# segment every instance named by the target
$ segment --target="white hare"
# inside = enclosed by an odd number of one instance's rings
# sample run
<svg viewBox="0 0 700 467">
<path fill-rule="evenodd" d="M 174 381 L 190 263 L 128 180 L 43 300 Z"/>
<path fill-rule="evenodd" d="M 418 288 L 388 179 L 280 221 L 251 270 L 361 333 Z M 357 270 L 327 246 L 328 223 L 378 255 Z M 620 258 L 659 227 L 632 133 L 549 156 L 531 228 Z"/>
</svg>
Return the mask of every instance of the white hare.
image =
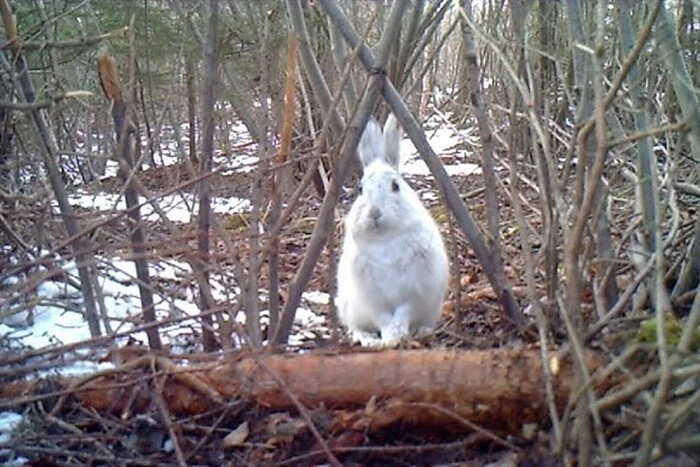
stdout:
<svg viewBox="0 0 700 467">
<path fill-rule="evenodd" d="M 360 342 L 375 344 L 377 331 L 381 334 L 381 345 L 392 345 L 411 333 L 434 326 L 441 315 L 441 305 L 447 292 L 449 271 L 447 254 L 438 227 L 416 193 L 398 174 L 401 131 L 397 120 L 392 113 L 388 118 L 383 131 L 374 118 L 369 121 L 359 142 L 358 153 L 363 169 L 360 194 L 345 217 L 345 233 L 342 253 L 338 264 L 337 305 L 340 320 Z"/>
</svg>

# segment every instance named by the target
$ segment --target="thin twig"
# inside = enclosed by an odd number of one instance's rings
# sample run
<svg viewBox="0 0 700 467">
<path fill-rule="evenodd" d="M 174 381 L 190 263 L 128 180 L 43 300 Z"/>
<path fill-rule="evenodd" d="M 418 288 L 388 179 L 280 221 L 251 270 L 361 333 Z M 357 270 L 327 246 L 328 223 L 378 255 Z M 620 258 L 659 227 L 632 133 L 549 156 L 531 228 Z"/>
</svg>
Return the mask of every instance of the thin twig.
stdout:
<svg viewBox="0 0 700 467">
<path fill-rule="evenodd" d="M 306 423 L 309 429 L 321 447 L 330 465 L 337 467 L 342 467 L 342 464 L 333 453 L 325 440 L 318 430 L 307 408 L 303 405 L 299 399 L 287 386 L 284 381 L 266 365 L 263 359 L 257 358 L 256 362 L 258 366 L 271 376 L 276 382 L 280 388 L 296 407 L 299 413 Z"/>
</svg>

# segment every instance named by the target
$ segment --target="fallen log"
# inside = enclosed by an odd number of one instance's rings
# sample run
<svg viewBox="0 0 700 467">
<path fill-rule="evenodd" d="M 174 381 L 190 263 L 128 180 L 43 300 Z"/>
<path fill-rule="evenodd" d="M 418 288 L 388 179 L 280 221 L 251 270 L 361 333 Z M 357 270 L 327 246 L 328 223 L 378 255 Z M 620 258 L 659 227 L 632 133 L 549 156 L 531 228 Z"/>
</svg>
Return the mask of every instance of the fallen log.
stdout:
<svg viewBox="0 0 700 467">
<path fill-rule="evenodd" d="M 471 424 L 494 430 L 516 433 L 527 423 L 548 424 L 549 416 L 546 402 L 544 376 L 540 351 L 536 349 L 499 349 L 480 351 L 432 350 L 387 350 L 344 353 L 318 353 L 282 355 L 262 355 L 242 354 L 213 362 L 179 366 L 164 356 L 146 354 L 127 361 L 116 368 L 81 380 L 65 380 L 69 394 L 86 407 L 122 414 L 139 413 L 149 407 L 157 390 L 173 415 L 191 415 L 213 410 L 227 401 L 241 400 L 274 410 L 295 410 L 301 402 L 306 408 L 347 409 L 363 408 L 353 420 L 353 428 L 376 431 L 399 422 L 410 425 L 463 427 Z M 559 411 L 564 407 L 573 390 L 574 370 L 570 361 L 562 360 L 553 369 L 555 402 Z M 591 352 L 587 360 L 591 372 L 602 365 L 602 358 Z M 601 390 L 608 385 L 604 382 L 594 382 L 594 388 Z M 64 397 L 57 402 L 55 412 L 68 400 Z M 4 387 L 2 397 L 8 396 L 12 391 Z"/>
</svg>

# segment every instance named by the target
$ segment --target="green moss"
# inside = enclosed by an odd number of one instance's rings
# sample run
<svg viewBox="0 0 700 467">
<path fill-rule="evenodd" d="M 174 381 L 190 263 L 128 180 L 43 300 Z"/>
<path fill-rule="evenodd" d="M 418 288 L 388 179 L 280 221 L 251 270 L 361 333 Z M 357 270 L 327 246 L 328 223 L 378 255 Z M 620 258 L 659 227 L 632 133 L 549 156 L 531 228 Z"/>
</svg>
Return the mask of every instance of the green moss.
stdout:
<svg viewBox="0 0 700 467">
<path fill-rule="evenodd" d="M 445 207 L 442 204 L 431 207 L 429 210 L 430 214 L 437 223 L 441 225 L 447 224 L 448 220 L 448 213 Z"/>
<path fill-rule="evenodd" d="M 666 313 L 664 321 L 664 326 L 666 341 L 670 347 L 674 347 L 678 345 L 684 328 L 684 323 L 672 314 Z M 652 344 L 657 342 L 657 327 L 655 318 L 650 318 L 641 322 L 634 341 L 640 343 Z M 700 350 L 700 327 L 696 328 L 691 341 L 691 351 Z"/>
<path fill-rule="evenodd" d="M 236 213 L 226 216 L 222 223 L 223 226 L 226 230 L 234 232 L 241 232 L 247 230 L 249 227 L 249 219 L 250 213 L 245 212 L 241 213 Z"/>
</svg>

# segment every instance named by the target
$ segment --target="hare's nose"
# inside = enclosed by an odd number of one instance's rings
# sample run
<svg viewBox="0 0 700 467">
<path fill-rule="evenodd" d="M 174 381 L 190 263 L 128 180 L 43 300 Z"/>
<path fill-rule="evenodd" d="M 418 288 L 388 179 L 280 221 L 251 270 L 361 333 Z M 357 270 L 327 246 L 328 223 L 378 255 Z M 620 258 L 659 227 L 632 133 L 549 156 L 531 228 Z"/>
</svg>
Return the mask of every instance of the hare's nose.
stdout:
<svg viewBox="0 0 700 467">
<path fill-rule="evenodd" d="M 381 210 L 379 208 L 375 207 L 371 207 L 369 211 L 369 217 L 375 222 L 381 218 L 382 214 Z"/>
</svg>

